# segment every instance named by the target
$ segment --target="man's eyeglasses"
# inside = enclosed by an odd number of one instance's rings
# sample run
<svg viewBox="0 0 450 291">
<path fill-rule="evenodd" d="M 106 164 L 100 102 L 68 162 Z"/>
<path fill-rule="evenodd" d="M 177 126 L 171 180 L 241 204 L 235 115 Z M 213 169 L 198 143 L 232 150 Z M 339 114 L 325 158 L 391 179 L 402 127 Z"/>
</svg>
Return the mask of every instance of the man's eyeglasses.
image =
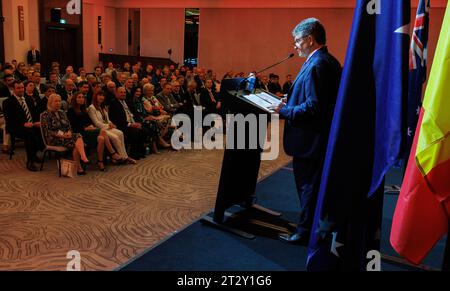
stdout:
<svg viewBox="0 0 450 291">
<path fill-rule="evenodd" d="M 295 39 L 293 44 L 294 46 L 298 44 L 301 44 L 302 41 L 308 37 L 310 36 L 308 35 L 298 38 Z"/>
</svg>

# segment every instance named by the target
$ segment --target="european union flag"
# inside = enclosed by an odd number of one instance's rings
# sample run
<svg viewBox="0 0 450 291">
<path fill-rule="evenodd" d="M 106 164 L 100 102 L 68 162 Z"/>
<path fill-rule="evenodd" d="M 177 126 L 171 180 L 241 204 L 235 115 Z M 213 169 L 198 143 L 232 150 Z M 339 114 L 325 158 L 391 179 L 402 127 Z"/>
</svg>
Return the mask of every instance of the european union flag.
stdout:
<svg viewBox="0 0 450 291">
<path fill-rule="evenodd" d="M 307 269 L 312 271 L 319 270 L 365 270 L 367 251 L 379 249 L 381 217 L 385 174 L 402 156 L 404 150 L 406 127 L 406 108 L 408 85 L 408 58 L 410 11 L 410 0 L 382 0 L 378 1 L 358 0 L 356 5 L 351 34 L 329 140 L 313 228 L 310 241 Z M 373 9 L 374 2 L 378 6 Z"/>
</svg>

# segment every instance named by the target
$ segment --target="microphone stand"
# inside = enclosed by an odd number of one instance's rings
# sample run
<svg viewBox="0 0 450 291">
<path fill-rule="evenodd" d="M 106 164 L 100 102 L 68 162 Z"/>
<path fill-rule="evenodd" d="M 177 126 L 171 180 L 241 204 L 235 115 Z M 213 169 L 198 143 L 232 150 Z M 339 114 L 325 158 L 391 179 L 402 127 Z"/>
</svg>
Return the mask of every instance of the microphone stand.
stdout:
<svg viewBox="0 0 450 291">
<path fill-rule="evenodd" d="M 243 83 L 247 82 L 251 77 L 257 78 L 257 75 L 270 69 L 281 64 L 282 63 L 290 59 L 296 55 L 293 53 L 292 52 L 289 56 L 282 60 L 261 70 L 253 74 L 255 75 L 253 77 L 252 74 L 248 77 L 242 80 L 238 85 L 236 89 L 236 97 Z"/>
</svg>

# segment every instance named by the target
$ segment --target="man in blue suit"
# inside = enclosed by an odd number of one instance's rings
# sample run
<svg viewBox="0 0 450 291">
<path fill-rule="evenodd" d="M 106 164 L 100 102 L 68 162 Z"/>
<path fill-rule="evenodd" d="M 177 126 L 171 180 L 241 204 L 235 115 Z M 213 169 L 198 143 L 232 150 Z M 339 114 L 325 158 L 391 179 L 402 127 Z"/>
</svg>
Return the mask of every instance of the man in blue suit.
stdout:
<svg viewBox="0 0 450 291">
<path fill-rule="evenodd" d="M 301 207 L 300 218 L 296 232 L 292 234 L 280 234 L 280 239 L 287 242 L 305 245 L 308 243 L 314 216 L 322 171 L 333 114 L 339 87 L 342 68 L 340 64 L 328 51 L 326 45 L 326 32 L 319 20 L 312 18 L 303 21 L 296 26 L 292 33 L 295 41 L 295 48 L 300 57 L 307 59 L 290 89 L 287 99 L 287 104 L 283 103 L 276 110 L 285 121 L 284 142 L 285 153 L 293 157 L 294 174 Z"/>
</svg>

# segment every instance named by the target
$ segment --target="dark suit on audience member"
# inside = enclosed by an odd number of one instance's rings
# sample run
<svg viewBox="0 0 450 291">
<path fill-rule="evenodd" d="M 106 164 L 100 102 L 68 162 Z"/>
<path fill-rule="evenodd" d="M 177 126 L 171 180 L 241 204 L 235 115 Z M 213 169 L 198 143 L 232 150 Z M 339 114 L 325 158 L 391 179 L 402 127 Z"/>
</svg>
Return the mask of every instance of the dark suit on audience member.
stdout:
<svg viewBox="0 0 450 291">
<path fill-rule="evenodd" d="M 278 83 L 269 83 L 268 86 L 269 92 L 273 94 L 280 93 L 282 92 L 282 89 L 280 84 Z"/>
<path fill-rule="evenodd" d="M 220 114 L 220 109 L 219 111 L 216 107 L 218 102 L 220 102 L 219 97 L 219 96 L 215 91 L 213 87 L 210 92 L 207 88 L 203 88 L 201 91 L 200 96 L 200 100 L 201 104 L 205 109 L 205 114 L 211 114 L 213 113 Z"/>
<path fill-rule="evenodd" d="M 37 63 L 40 63 L 40 52 L 37 50 L 33 51 L 35 52 L 34 55 L 32 50 L 29 50 L 27 54 L 27 62 L 29 65 L 33 65 Z"/>
<path fill-rule="evenodd" d="M 116 125 L 118 129 L 122 131 L 124 135 L 130 144 L 130 156 L 134 159 L 138 159 L 145 156 L 145 143 L 150 134 L 146 128 L 142 127 L 141 129 L 133 128 L 128 126 L 130 122 L 133 123 L 135 122 L 133 115 L 131 118 L 134 120 L 127 120 L 126 105 L 132 116 L 131 110 L 128 106 L 125 100 L 123 100 L 124 104 L 116 98 L 110 102 L 109 109 L 109 117 L 112 122 Z"/>
<path fill-rule="evenodd" d="M 18 100 L 16 96 L 13 95 L 7 99 L 3 103 L 3 111 L 5 115 L 6 125 L 6 131 L 16 137 L 23 139 L 25 142 L 26 151 L 27 155 L 27 163 L 35 160 L 37 151 L 39 150 L 39 145 L 41 144 L 40 131 L 38 128 L 26 128 L 24 125 L 29 122 L 39 122 L 39 119 L 36 119 L 36 114 L 34 106 L 29 98 L 24 98 L 27 106 L 33 120 L 28 120 L 27 116 L 25 111 Z"/>
<path fill-rule="evenodd" d="M 301 207 L 300 220 L 298 224 L 297 233 L 303 236 L 308 236 L 312 226 L 328 139 L 342 71 L 340 63 L 328 52 L 327 47 L 322 47 L 313 54 L 303 66 L 288 94 L 287 105 L 281 109 L 280 116 L 286 120 L 284 134 L 284 147 L 287 154 L 294 157 L 293 162 L 294 174 Z"/>
</svg>

